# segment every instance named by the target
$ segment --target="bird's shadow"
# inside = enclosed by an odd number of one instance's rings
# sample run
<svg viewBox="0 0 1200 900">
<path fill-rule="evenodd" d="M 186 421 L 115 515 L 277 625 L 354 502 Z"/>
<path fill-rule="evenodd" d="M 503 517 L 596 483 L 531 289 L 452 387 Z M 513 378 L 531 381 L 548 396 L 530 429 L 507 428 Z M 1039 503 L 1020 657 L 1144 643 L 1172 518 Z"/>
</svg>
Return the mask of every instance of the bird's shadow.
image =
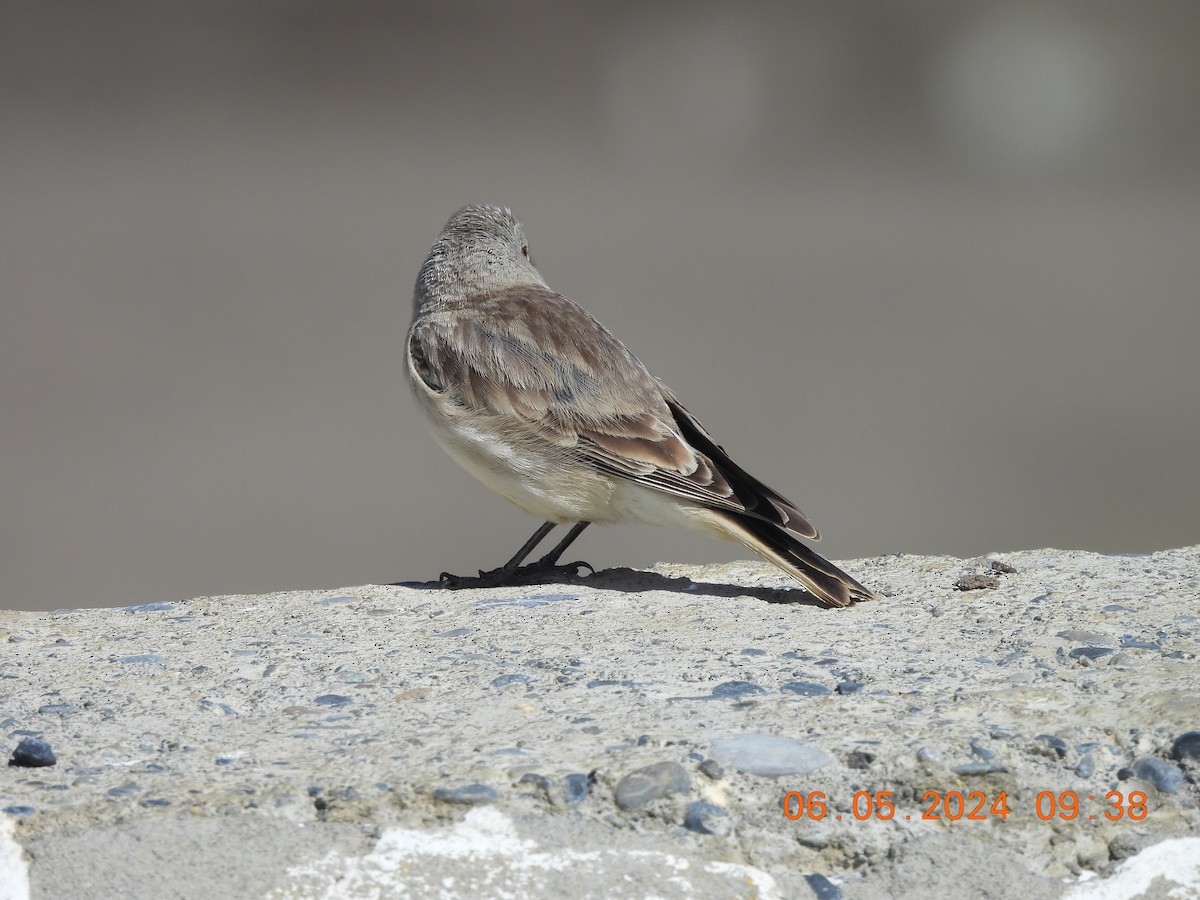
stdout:
<svg viewBox="0 0 1200 900">
<path fill-rule="evenodd" d="M 545 585 L 549 584 L 570 585 L 581 585 L 603 589 L 635 593 L 660 590 L 693 595 L 724 597 L 750 597 L 772 604 L 796 604 L 823 607 L 822 603 L 810 593 L 798 588 L 778 588 L 694 581 L 686 577 L 675 577 L 623 567 L 615 567 L 592 572 L 586 575 L 566 578 L 560 576 L 552 580 L 520 579 L 505 583 L 504 587 Z M 389 585 L 428 590 L 450 590 L 440 581 L 430 582 L 404 581 Z"/>
</svg>

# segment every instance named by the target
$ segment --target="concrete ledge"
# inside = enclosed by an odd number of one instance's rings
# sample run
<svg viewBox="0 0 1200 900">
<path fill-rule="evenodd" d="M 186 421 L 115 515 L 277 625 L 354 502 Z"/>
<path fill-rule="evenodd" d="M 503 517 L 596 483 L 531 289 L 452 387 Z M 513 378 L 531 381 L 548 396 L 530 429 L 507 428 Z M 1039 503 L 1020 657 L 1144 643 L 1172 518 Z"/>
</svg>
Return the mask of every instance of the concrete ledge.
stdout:
<svg viewBox="0 0 1200 900">
<path fill-rule="evenodd" d="M 723 897 L 1058 896 L 1116 896 L 1149 874 L 1200 891 L 1200 753 L 1200 613 L 1200 546 L 1135 557 L 1043 550 L 973 560 L 900 556 L 844 564 L 884 599 L 840 611 L 794 602 L 782 576 L 756 563 L 609 571 L 570 584 L 460 592 L 381 586 L 210 598 L 126 608 L 0 613 L 0 719 L 8 757 L 23 738 L 45 739 L 58 760 L 53 766 L 0 768 L 0 897 L 292 897 L 423 896 Z"/>
</svg>

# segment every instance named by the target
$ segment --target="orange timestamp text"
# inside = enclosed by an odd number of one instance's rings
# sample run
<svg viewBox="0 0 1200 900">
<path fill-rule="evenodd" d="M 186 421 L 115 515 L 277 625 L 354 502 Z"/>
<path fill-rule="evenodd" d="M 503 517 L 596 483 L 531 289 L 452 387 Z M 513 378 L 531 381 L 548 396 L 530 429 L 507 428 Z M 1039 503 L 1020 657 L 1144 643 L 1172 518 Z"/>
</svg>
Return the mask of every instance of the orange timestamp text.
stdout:
<svg viewBox="0 0 1200 900">
<path fill-rule="evenodd" d="M 991 819 L 1005 820 L 1017 810 L 1009 805 L 1008 792 L 1002 791 L 993 796 L 981 791 L 943 791 L 929 790 L 922 795 L 923 810 L 918 814 L 899 812 L 892 799 L 893 791 L 859 791 L 854 794 L 850 806 L 850 817 L 857 821 L 880 820 L 985 821 Z M 1054 820 L 1115 821 L 1125 820 L 1142 821 L 1148 814 L 1146 794 L 1142 791 L 1110 791 L 1098 797 L 1104 804 L 1088 813 L 1081 804 L 1081 796 L 1075 791 L 1054 792 L 1044 789 L 1036 794 L 1033 811 L 1039 820 L 1046 821 Z M 783 797 L 783 813 L 788 820 L 797 821 L 805 818 L 815 821 L 827 819 L 842 820 L 843 814 L 829 811 L 827 796 L 823 791 L 802 792 L 789 790 Z M 1095 805 L 1098 795 L 1088 794 L 1082 799 Z"/>
</svg>

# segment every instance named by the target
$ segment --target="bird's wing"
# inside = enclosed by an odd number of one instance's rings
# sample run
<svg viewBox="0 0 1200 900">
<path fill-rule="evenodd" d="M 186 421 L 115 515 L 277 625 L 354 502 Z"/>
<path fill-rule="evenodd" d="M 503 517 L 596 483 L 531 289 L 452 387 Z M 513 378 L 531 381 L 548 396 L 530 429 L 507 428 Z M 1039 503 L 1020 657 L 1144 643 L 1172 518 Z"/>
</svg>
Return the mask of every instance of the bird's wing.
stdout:
<svg viewBox="0 0 1200 900">
<path fill-rule="evenodd" d="M 545 288 L 527 286 L 468 301 L 418 318 L 409 331 L 409 351 L 414 369 L 428 387 L 467 411 L 502 417 L 521 431 L 523 440 L 542 440 L 577 453 L 580 459 L 608 473 L 705 505 L 748 515 L 783 527 L 805 537 L 817 538 L 817 532 L 795 506 L 739 468 L 658 380 L 596 319 L 572 301 Z"/>
</svg>

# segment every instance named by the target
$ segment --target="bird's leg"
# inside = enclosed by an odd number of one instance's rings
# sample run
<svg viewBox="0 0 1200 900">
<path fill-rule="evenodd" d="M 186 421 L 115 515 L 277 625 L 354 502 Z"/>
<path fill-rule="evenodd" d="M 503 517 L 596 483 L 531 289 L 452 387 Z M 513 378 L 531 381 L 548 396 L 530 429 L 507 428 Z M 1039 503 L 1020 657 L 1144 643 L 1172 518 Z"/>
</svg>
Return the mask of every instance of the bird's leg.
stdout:
<svg viewBox="0 0 1200 900">
<path fill-rule="evenodd" d="M 583 521 L 575 524 L 558 544 L 536 562 L 517 571 L 526 572 L 530 575 L 559 574 L 565 575 L 569 578 L 577 576 L 580 568 L 585 566 L 590 572 L 595 573 L 595 568 L 585 561 L 580 560 L 559 566 L 558 561 L 562 554 L 574 541 L 591 522 Z"/>
<path fill-rule="evenodd" d="M 485 572 L 481 570 L 478 577 L 458 576 L 443 572 L 438 579 L 441 584 L 452 589 L 462 588 L 495 587 L 505 584 L 522 582 L 541 583 L 552 581 L 557 578 L 568 579 L 576 577 L 581 566 L 594 571 L 591 565 L 582 561 L 561 565 L 557 564 L 559 557 L 587 526 L 589 522 L 576 523 L 562 540 L 538 561 L 525 566 L 519 565 L 555 526 L 554 522 L 545 522 L 509 561 L 499 568 Z"/>
</svg>

